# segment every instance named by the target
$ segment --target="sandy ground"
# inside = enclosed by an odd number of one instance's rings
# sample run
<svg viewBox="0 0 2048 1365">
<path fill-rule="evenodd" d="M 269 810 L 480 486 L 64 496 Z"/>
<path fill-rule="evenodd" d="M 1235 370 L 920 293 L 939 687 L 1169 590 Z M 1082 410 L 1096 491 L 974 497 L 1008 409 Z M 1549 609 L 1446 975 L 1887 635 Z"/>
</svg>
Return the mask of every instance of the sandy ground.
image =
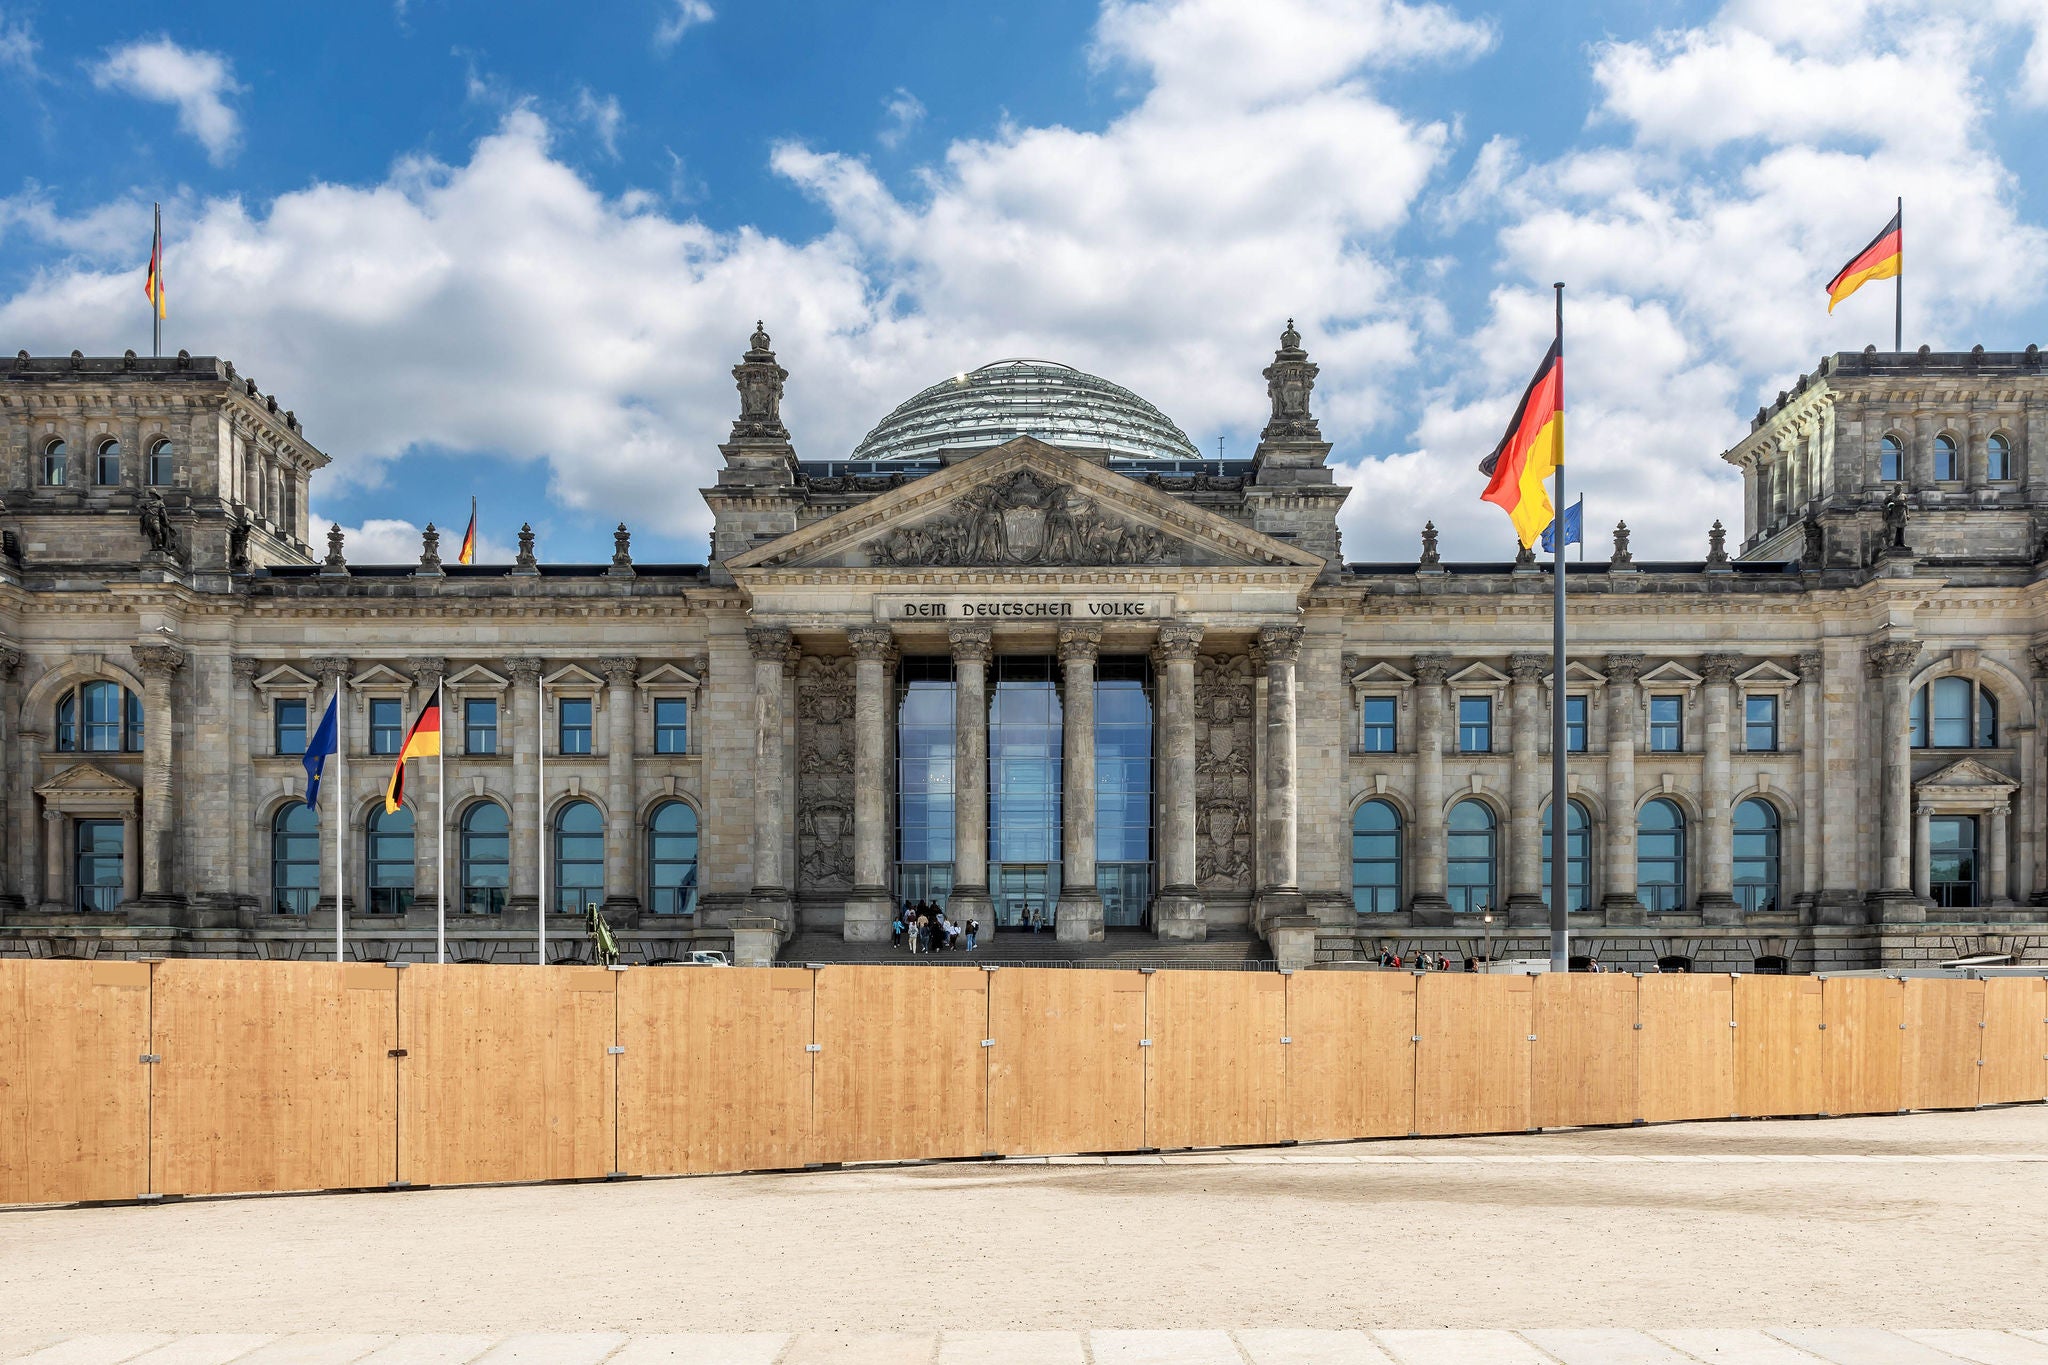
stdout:
<svg viewBox="0 0 2048 1365">
<path fill-rule="evenodd" d="M 1290 1149 L 1292 1158 L 1368 1156 L 1367 1162 L 1283 1161 L 1280 1153 L 1240 1153 L 1182 1164 L 948 1165 L 765 1176 L 182 1202 L 161 1207 L 0 1211 L 0 1332 L 655 1331 L 1355 1327 L 1864 1326 L 2044 1328 L 2048 1319 L 2048 1107 L 1848 1120 L 1714 1124 Z"/>
</svg>

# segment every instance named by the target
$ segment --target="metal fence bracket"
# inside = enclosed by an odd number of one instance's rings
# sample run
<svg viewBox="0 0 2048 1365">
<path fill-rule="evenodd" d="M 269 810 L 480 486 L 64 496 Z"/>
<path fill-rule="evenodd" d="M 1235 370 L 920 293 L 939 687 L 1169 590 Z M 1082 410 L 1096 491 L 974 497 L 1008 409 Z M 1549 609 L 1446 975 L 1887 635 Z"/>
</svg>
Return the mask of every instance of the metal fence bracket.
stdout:
<svg viewBox="0 0 2048 1365">
<path fill-rule="evenodd" d="M 156 1064 L 161 1063 L 163 1057 L 159 1054 L 146 1053 L 139 1055 L 139 1064 Z"/>
<path fill-rule="evenodd" d="M 822 1045 L 814 1042 L 806 1045 L 805 1049 L 807 1053 L 818 1053 L 822 1051 Z"/>
<path fill-rule="evenodd" d="M 607 1047 L 607 1054 L 612 1056 L 623 1055 L 626 1051 L 625 1047 L 616 1045 L 612 1045 Z"/>
</svg>

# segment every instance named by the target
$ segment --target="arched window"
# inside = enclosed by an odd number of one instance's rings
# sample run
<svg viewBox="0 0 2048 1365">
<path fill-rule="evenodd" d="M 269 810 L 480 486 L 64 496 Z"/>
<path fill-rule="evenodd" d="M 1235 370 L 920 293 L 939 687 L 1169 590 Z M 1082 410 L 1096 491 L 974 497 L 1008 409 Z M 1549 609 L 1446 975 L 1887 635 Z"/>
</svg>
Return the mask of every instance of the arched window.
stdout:
<svg viewBox="0 0 2048 1365">
<path fill-rule="evenodd" d="M 1399 814 L 1390 803 L 1373 799 L 1360 805 L 1353 816 L 1352 861 L 1355 912 L 1362 914 L 1395 912 L 1401 908 L 1402 829 Z"/>
<path fill-rule="evenodd" d="M 64 486 L 67 481 L 68 459 L 68 447 L 66 442 L 60 439 L 53 439 L 46 444 L 43 451 L 42 470 L 42 483 L 47 486 Z"/>
<path fill-rule="evenodd" d="M 317 811 L 302 802 L 293 802 L 279 810 L 272 822 L 272 912 L 281 914 L 306 915 L 313 909 L 320 892 L 320 854 L 319 821 Z"/>
<path fill-rule="evenodd" d="M 171 440 L 159 438 L 150 445 L 147 467 L 148 482 L 151 486 L 162 487 L 168 486 L 173 482 L 174 462 L 174 448 Z"/>
<path fill-rule="evenodd" d="M 1660 797 L 1644 806 L 1639 816 L 1637 849 L 1639 898 L 1650 911 L 1675 911 L 1683 908 L 1685 897 L 1686 828 L 1683 814 L 1675 802 Z"/>
<path fill-rule="evenodd" d="M 1494 907 L 1497 876 L 1496 846 L 1497 832 L 1495 815 L 1484 802 L 1468 799 L 1458 803 L 1450 812 L 1447 825 L 1448 837 L 1447 894 L 1453 910 L 1462 913 L 1474 913 Z"/>
<path fill-rule="evenodd" d="M 1993 482 L 2010 481 L 2013 477 L 2009 440 L 2001 434 L 1993 434 L 1986 441 L 1986 479 Z"/>
<path fill-rule="evenodd" d="M 1880 444 L 1880 481 L 1890 483 L 1902 482 L 1904 478 L 1904 453 L 1902 444 L 1896 436 L 1888 434 L 1882 437 Z"/>
<path fill-rule="evenodd" d="M 1934 444 L 1934 466 L 1933 477 L 1936 482 L 1958 482 L 1961 476 L 1958 463 L 1956 443 L 1952 437 L 1944 434 L 1936 436 Z"/>
<path fill-rule="evenodd" d="M 1568 800 L 1567 805 L 1566 850 L 1567 902 L 1568 910 L 1583 911 L 1590 909 L 1590 819 L 1584 806 L 1576 800 Z M 1542 842 L 1543 894 L 1545 906 L 1550 903 L 1553 872 L 1553 827 L 1550 814 L 1546 809 Z"/>
<path fill-rule="evenodd" d="M 1970 678 L 1951 675 L 1914 690 L 1909 711 L 1909 743 L 1913 748 L 1996 748 L 1999 742 L 1997 702 L 1993 694 Z"/>
<path fill-rule="evenodd" d="M 683 801 L 667 801 L 656 807 L 648 821 L 648 878 L 651 910 L 658 914 L 690 915 L 695 911 L 697 895 L 698 822 L 696 812 Z"/>
<path fill-rule="evenodd" d="M 59 751 L 118 752 L 139 752 L 143 746 L 143 713 L 140 696 L 110 681 L 88 681 L 65 691 L 58 697 L 54 710 L 56 745 Z"/>
<path fill-rule="evenodd" d="M 1733 873 L 1735 898 L 1746 912 L 1770 912 L 1781 908 L 1781 836 L 1779 816 L 1774 806 L 1760 799 L 1744 800 L 1735 810 L 1733 825 Z"/>
<path fill-rule="evenodd" d="M 118 439 L 108 438 L 98 444 L 96 453 L 94 481 L 99 486 L 113 486 L 121 483 L 121 447 Z"/>
<path fill-rule="evenodd" d="M 577 800 L 565 805 L 557 815 L 553 864 L 554 878 L 553 912 L 565 914 L 581 914 L 587 902 L 602 901 L 604 890 L 604 819 L 596 806 L 589 801 Z"/>
<path fill-rule="evenodd" d="M 369 913 L 393 915 L 405 913 L 412 906 L 415 886 L 414 818 L 411 809 L 402 807 L 395 813 L 385 811 L 380 805 L 367 821 L 365 849 Z"/>
<path fill-rule="evenodd" d="M 460 911 L 472 914 L 498 914 L 504 912 L 509 878 L 509 822 L 504 808 L 491 800 L 470 805 L 461 818 L 459 845 Z"/>
</svg>

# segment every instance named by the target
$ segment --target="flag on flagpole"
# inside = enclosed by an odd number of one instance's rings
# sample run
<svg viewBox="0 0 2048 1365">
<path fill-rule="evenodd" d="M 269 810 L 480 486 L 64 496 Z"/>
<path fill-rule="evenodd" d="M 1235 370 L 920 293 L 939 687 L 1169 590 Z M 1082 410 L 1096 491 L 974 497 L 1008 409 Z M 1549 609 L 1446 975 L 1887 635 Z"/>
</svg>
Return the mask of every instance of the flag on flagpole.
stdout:
<svg viewBox="0 0 2048 1365">
<path fill-rule="evenodd" d="M 477 512 L 476 507 L 476 499 L 472 497 L 472 512 L 467 529 L 461 543 L 458 558 L 459 564 L 468 565 L 473 563 L 475 553 Z"/>
<path fill-rule="evenodd" d="M 438 688 L 434 698 L 428 701 L 408 732 L 397 756 L 387 787 L 385 805 L 387 813 L 395 813 L 402 808 L 404 797 L 405 764 L 410 759 L 441 754 L 441 710 Z"/>
<path fill-rule="evenodd" d="M 160 321 L 167 316 L 166 301 L 162 270 L 161 216 L 159 207 L 155 217 L 152 246 L 145 285 L 146 296 L 152 305 L 156 319 Z"/>
<path fill-rule="evenodd" d="M 1900 274 L 1902 266 L 1902 211 L 1861 251 L 1846 264 L 1827 285 L 1830 314 L 1837 304 L 1854 293 L 1868 280 L 1894 278 Z"/>
<path fill-rule="evenodd" d="M 316 809 L 326 760 L 338 751 L 338 695 L 332 698 L 301 759 L 308 776 L 304 799 L 306 805 Z"/>
<path fill-rule="evenodd" d="M 1583 501 L 1583 496 L 1565 510 L 1562 517 L 1565 545 L 1583 544 L 1582 525 Z M 1542 552 L 1555 554 L 1556 547 L 1554 535 L 1558 518 L 1554 518 L 1542 533 L 1541 544 Z"/>
<path fill-rule="evenodd" d="M 1553 341 L 1524 395 L 1499 445 L 1478 467 L 1490 479 L 1481 499 L 1499 505 L 1511 518 L 1523 547 L 1532 547 L 1555 514 L 1544 480 L 1563 465 L 1562 342 Z"/>
</svg>

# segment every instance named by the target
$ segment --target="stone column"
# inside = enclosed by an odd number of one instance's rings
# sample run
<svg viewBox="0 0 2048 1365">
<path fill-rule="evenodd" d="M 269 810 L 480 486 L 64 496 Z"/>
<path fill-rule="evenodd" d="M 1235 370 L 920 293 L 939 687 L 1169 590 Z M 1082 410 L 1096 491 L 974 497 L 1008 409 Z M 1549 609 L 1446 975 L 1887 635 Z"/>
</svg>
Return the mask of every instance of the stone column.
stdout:
<svg viewBox="0 0 2048 1365">
<path fill-rule="evenodd" d="M 1705 716 L 1702 767 L 1702 828 L 1704 847 L 1699 863 L 1698 910 L 1706 924 L 1733 924 L 1741 922 L 1741 911 L 1732 894 L 1733 880 L 1731 789 L 1731 714 L 1733 682 L 1738 670 L 1738 658 L 1728 654 L 1705 654 L 1699 660 L 1704 681 Z"/>
<path fill-rule="evenodd" d="M 1161 626 L 1156 655 L 1159 673 L 1158 822 L 1160 889 L 1152 904 L 1153 931 L 1162 940 L 1192 941 L 1206 938 L 1205 910 L 1197 886 L 1197 860 L 1195 663 L 1203 633 L 1201 625 L 1171 621 Z"/>
<path fill-rule="evenodd" d="M 1262 627 L 1257 640 L 1264 663 L 1266 690 L 1265 731 L 1262 749 L 1263 795 L 1258 817 L 1261 834 L 1259 887 L 1254 908 L 1254 920 L 1270 938 L 1274 920 L 1303 916 L 1308 908 L 1299 888 L 1298 849 L 1297 668 L 1303 633 L 1299 626 Z"/>
<path fill-rule="evenodd" d="M 65 820 L 62 812 L 47 806 L 43 812 L 44 871 L 42 898 L 47 910 L 69 911 L 75 908 L 75 896 L 67 896 L 69 880 L 64 867 L 65 841 Z"/>
<path fill-rule="evenodd" d="M 1548 655 L 1523 651 L 1509 656 L 1509 671 L 1512 677 L 1510 811 L 1507 833 L 1509 898 L 1506 906 L 1509 925 L 1539 925 L 1548 924 L 1541 867 L 1542 809 L 1547 777 L 1542 739 L 1542 681 L 1550 674 Z"/>
<path fill-rule="evenodd" d="M 182 650 L 172 645 L 136 645 L 131 652 L 144 676 L 145 737 L 141 851 L 142 899 L 153 901 L 174 901 L 170 886 L 174 860 L 176 823 L 173 799 L 175 718 L 172 705 L 172 680 L 187 658 Z"/>
<path fill-rule="evenodd" d="M 508 816 L 510 862 L 504 928 L 519 928 L 526 915 L 536 913 L 542 892 L 538 880 L 542 817 L 540 813 L 539 763 L 545 723 L 539 685 L 544 668 L 542 658 L 517 655 L 506 660 L 506 671 L 512 683 L 508 714 L 499 719 L 510 739 L 512 767 Z"/>
<path fill-rule="evenodd" d="M 1986 903 L 1995 906 L 2009 905 L 2008 874 L 2009 849 L 2008 844 L 2008 830 L 2011 808 L 2009 804 L 2000 804 L 1992 809 L 1984 819 L 1988 827 L 1986 856 L 1988 869 L 1986 881 Z"/>
<path fill-rule="evenodd" d="M 1916 888 L 1912 874 L 1914 850 L 1910 826 L 1912 799 L 1909 698 L 1911 669 L 1921 647 L 1915 641 L 1890 641 L 1874 645 L 1866 651 L 1866 661 L 1880 683 L 1882 717 L 1879 741 L 1882 757 L 1880 860 L 1880 889 L 1874 894 L 1882 920 L 1894 922 L 1920 922 L 1926 919 L 1926 896 Z"/>
<path fill-rule="evenodd" d="M 24 849 L 17 863 L 13 820 L 18 809 L 13 774 L 0 774 L 0 918 L 10 909 L 22 909 L 27 902 L 28 864 L 31 860 Z M 13 742 L 12 721 L 17 705 L 13 683 L 24 656 L 16 649 L 0 646 L 0 754 L 6 754 Z"/>
<path fill-rule="evenodd" d="M 324 767 L 317 819 L 321 862 L 315 909 L 306 927 L 319 928 L 321 919 L 329 919 L 324 928 L 331 937 L 334 903 L 328 890 L 335 866 L 336 842 L 343 824 L 353 819 L 353 805 L 347 792 L 341 792 L 342 819 L 336 820 L 334 798 L 344 765 L 331 756 Z M 308 735 L 309 741 L 329 699 L 343 697 L 337 712 L 338 731 L 337 742 L 343 754 L 348 754 L 348 703 L 343 693 L 353 662 L 347 657 L 323 656 L 306 661 L 322 687 L 308 702 Z M 341 886 L 333 891 L 346 904 L 346 891 L 354 879 L 353 868 L 362 866 L 363 836 L 350 837 L 346 851 L 354 867 L 344 867 Z"/>
<path fill-rule="evenodd" d="M 138 822 L 135 812 L 130 809 L 122 812 L 121 819 L 123 840 L 122 893 L 124 902 L 132 902 L 138 898 L 139 883 L 137 859 L 132 855 L 137 846 Z"/>
<path fill-rule="evenodd" d="M 2032 763 L 2021 765 L 2022 788 L 2018 794 L 2021 826 L 2021 868 L 2026 878 L 2020 884 L 2034 906 L 2048 904 L 2048 641 L 2037 641 L 2030 647 L 2031 689 L 2037 722 L 2027 740 Z M 2016 462 L 2031 459 L 2016 448 L 2013 457 Z"/>
<path fill-rule="evenodd" d="M 1643 657 L 1640 653 L 1628 652 L 1606 655 L 1604 670 L 1607 678 L 1607 774 L 1605 855 L 1600 872 L 1606 888 L 1601 905 L 1608 924 L 1644 924 L 1647 915 L 1636 893 L 1637 880 L 1634 760 L 1640 727 L 1637 683 Z"/>
<path fill-rule="evenodd" d="M 1812 919 L 1824 878 L 1822 858 L 1823 824 L 1820 815 L 1826 749 L 1822 723 L 1823 679 L 1824 656 L 1818 651 L 1798 654 L 1794 665 L 1801 681 L 1798 689 L 1801 786 L 1801 815 L 1796 833 L 1799 841 L 1801 876 L 1799 903 L 1807 909 L 1802 918 Z"/>
<path fill-rule="evenodd" d="M 608 921 L 615 927 L 627 924 L 640 908 L 635 765 L 634 686 L 640 664 L 638 658 L 620 656 L 599 658 L 598 671 L 607 681 L 607 752 L 606 893 L 603 905 Z"/>
<path fill-rule="evenodd" d="M 1103 938 L 1102 905 L 1096 878 L 1095 678 L 1101 626 L 1073 624 L 1059 628 L 1059 656 L 1063 666 L 1062 710 L 1063 714 L 1062 824 L 1063 870 L 1061 890 L 1055 914 L 1056 937 L 1063 941 L 1098 941 Z"/>
<path fill-rule="evenodd" d="M 955 678 L 954 758 L 954 887 L 948 900 L 949 914 L 961 920 L 978 919 L 989 937 L 995 932 L 992 902 L 987 883 L 989 857 L 988 742 L 987 668 L 992 655 L 992 629 L 981 626 L 953 626 L 949 631 Z"/>
<path fill-rule="evenodd" d="M 1913 836 L 1911 882 L 1915 894 L 1924 899 L 1931 899 L 1931 807 L 1924 804 L 1916 804 L 1913 814 Z"/>
<path fill-rule="evenodd" d="M 850 942 L 885 942 L 889 936 L 891 898 L 888 886 L 888 805 L 887 724 L 890 688 L 888 669 L 894 636 L 887 625 L 875 624 L 852 627 L 846 634 L 855 661 L 853 886 L 843 914 L 843 938 Z"/>
<path fill-rule="evenodd" d="M 1410 911 L 1418 924 L 1449 924 L 1450 908 L 1445 892 L 1447 881 L 1443 765 L 1445 742 L 1444 685 L 1448 670 L 1449 654 L 1427 653 L 1412 656 L 1417 718 L 1415 807 L 1413 847 L 1408 862 L 1414 891 Z"/>
<path fill-rule="evenodd" d="M 232 693 L 229 705 L 231 757 L 229 788 L 231 830 L 230 851 L 233 869 L 232 884 L 239 896 L 255 896 L 258 914 L 269 911 L 269 877 L 254 867 L 253 759 L 260 753 L 251 695 L 254 681 L 262 668 L 259 659 L 237 657 L 232 660 Z"/>
<path fill-rule="evenodd" d="M 755 669 L 754 856 L 754 879 L 750 894 L 749 915 L 773 920 L 778 930 L 787 933 L 793 925 L 793 911 L 789 883 L 784 867 L 784 848 L 787 823 L 784 740 L 784 665 L 792 643 L 791 631 L 783 627 L 757 626 L 748 628 L 747 637 Z"/>
</svg>

